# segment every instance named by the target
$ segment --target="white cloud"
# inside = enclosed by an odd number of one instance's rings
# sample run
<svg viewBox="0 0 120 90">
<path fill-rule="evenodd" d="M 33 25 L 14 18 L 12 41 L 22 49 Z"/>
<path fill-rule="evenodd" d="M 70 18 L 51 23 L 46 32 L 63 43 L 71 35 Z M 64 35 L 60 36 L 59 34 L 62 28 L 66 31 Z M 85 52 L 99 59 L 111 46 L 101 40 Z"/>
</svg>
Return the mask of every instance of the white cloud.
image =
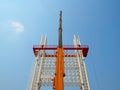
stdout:
<svg viewBox="0 0 120 90">
<path fill-rule="evenodd" d="M 11 23 L 12 29 L 13 27 L 16 31 L 17 32 L 23 32 L 24 31 L 24 27 L 21 23 L 16 21 L 12 21 Z"/>
</svg>

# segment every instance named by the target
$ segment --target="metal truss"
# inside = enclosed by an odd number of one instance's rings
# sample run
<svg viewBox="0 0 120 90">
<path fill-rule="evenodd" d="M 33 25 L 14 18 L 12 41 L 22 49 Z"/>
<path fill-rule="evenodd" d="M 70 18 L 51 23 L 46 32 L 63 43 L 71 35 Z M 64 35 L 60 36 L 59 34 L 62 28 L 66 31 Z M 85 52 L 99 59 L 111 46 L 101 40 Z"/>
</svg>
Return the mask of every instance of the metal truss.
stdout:
<svg viewBox="0 0 120 90">
<path fill-rule="evenodd" d="M 90 90 L 90 88 L 88 80 L 86 68 L 84 59 L 83 52 L 82 50 L 79 50 L 75 49 L 77 50 L 72 50 L 72 52 L 69 52 L 69 50 L 64 51 L 64 59 L 65 69 L 64 86 L 79 86 L 80 88 L 80 90 Z M 56 65 L 55 67 L 56 57 L 54 49 L 53 52 L 49 52 L 46 50 L 39 50 L 41 51 L 36 51 L 38 52 L 36 56 L 36 62 L 34 70 L 33 77 L 31 83 L 30 90 L 40 90 L 40 87 L 45 86 L 52 86 L 53 82 L 52 80 L 54 76 L 55 72 Z M 75 36 L 74 34 L 74 46 L 79 45 L 81 45 L 80 40 L 80 38 Z M 42 37 L 40 45 L 43 45 L 43 47 L 46 47 L 47 39 L 46 37 Z"/>
</svg>

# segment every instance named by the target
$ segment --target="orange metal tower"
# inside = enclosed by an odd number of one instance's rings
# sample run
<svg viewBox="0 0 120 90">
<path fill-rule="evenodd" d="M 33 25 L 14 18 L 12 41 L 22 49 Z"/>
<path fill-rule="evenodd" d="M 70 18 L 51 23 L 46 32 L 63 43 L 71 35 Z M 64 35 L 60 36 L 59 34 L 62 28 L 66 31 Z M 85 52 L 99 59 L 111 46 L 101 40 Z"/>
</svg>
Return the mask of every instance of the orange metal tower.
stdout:
<svg viewBox="0 0 120 90">
<path fill-rule="evenodd" d="M 59 33 L 59 36 L 58 45 L 56 53 L 56 65 L 55 76 L 53 80 L 53 89 L 58 90 L 64 90 L 64 79 L 63 79 L 65 75 L 64 68 L 64 50 L 62 44 L 62 11 L 60 11 L 60 15 L 59 26 L 59 31 L 58 29 Z"/>
<path fill-rule="evenodd" d="M 31 83 L 30 88 L 30 90 L 40 90 L 40 87 L 45 86 L 52 86 L 54 90 L 64 90 L 64 86 L 67 85 L 75 85 L 80 86 L 80 90 L 90 90 L 90 88 L 88 80 L 87 73 L 85 65 L 84 58 L 85 57 L 87 56 L 88 50 L 89 49 L 87 45 L 81 45 L 79 37 L 74 36 L 74 45 L 62 45 L 62 11 L 60 11 L 59 27 L 58 30 L 59 35 L 58 36 L 58 45 L 56 46 L 47 46 L 47 40 L 46 36 L 41 39 L 40 45 L 37 45 L 33 46 L 33 50 L 36 57 L 36 61 L 35 66 Z M 48 53 L 47 50 L 55 50 L 55 53 Z M 73 53 L 66 53 L 71 50 L 76 52 Z"/>
</svg>

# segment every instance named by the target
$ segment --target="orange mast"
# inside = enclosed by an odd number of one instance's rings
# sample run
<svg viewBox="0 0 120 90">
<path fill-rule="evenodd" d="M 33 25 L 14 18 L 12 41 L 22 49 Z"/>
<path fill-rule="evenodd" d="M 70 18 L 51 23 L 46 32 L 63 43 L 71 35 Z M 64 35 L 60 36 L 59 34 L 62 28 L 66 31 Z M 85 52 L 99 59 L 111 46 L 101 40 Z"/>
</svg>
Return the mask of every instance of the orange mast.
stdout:
<svg viewBox="0 0 120 90">
<path fill-rule="evenodd" d="M 53 89 L 56 90 L 64 90 L 64 78 L 65 74 L 64 69 L 64 50 L 62 44 L 62 11 L 60 11 L 59 27 L 59 31 L 58 29 L 59 34 L 58 41 L 58 45 L 56 53 L 56 64 L 55 77 L 53 79 Z"/>
</svg>

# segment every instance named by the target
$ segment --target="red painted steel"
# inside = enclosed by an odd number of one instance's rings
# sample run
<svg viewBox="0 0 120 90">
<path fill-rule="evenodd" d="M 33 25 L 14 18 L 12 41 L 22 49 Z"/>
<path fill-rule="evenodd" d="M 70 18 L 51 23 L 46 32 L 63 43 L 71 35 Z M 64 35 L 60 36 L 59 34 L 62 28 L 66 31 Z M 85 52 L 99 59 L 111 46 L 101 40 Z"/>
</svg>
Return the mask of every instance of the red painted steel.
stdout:
<svg viewBox="0 0 120 90">
<path fill-rule="evenodd" d="M 65 50 L 82 50 L 83 56 L 86 57 L 89 49 L 88 45 L 79 45 L 75 46 L 71 45 L 64 45 L 63 48 Z M 33 46 L 33 50 L 36 57 L 38 52 L 38 51 L 43 50 L 56 50 L 58 46 L 52 45 L 47 46 L 41 45 L 42 46 L 38 45 L 34 45 L 36 46 Z"/>
</svg>

